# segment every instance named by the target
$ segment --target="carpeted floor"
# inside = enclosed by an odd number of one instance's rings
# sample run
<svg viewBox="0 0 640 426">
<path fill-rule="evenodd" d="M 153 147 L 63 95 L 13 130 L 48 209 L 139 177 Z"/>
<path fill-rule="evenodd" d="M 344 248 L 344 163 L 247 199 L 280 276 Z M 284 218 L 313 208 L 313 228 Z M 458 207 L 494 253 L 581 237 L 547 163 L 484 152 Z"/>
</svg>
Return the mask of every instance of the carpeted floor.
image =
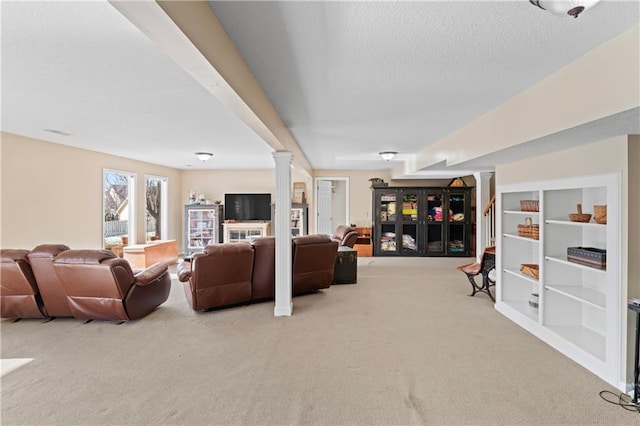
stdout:
<svg viewBox="0 0 640 426">
<path fill-rule="evenodd" d="M 1 321 L 1 358 L 35 358 L 3 377 L 1 384 L 1 425 L 104 425 L 319 424 L 328 425 L 483 424 L 608 424 L 640 424 L 640 415 L 601 400 L 599 390 L 616 390 L 496 312 L 486 294 L 467 297 L 470 287 L 463 274 L 454 268 L 469 259 L 399 258 L 361 258 L 356 285 L 336 285 L 320 293 L 294 298 L 294 316 L 274 318 L 272 302 L 198 314 L 188 308 L 181 286 L 176 280 L 169 300 L 147 318 L 124 324 L 58 319 L 48 323 L 39 320 Z"/>
</svg>

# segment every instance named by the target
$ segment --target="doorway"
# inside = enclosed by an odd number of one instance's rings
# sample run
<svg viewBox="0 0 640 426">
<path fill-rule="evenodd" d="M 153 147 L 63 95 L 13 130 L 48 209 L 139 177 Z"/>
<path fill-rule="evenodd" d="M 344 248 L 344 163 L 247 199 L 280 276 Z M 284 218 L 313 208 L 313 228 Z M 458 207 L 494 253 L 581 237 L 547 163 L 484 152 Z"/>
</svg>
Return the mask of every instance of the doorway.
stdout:
<svg viewBox="0 0 640 426">
<path fill-rule="evenodd" d="M 317 177 L 315 180 L 315 191 L 317 219 L 316 223 L 317 233 L 322 234 L 332 235 L 336 227 L 340 225 L 349 225 L 350 216 L 349 211 L 349 177 Z"/>
</svg>

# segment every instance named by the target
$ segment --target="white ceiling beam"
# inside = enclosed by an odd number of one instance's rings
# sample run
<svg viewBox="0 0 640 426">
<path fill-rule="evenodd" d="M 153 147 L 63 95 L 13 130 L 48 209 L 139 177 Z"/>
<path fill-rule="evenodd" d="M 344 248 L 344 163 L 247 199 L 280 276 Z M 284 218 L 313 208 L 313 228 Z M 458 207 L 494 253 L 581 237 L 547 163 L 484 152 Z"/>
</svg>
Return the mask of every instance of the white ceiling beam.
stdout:
<svg viewBox="0 0 640 426">
<path fill-rule="evenodd" d="M 123 1 L 109 1 L 114 7 L 169 55 L 172 59 L 276 151 L 291 151 L 293 155 L 293 166 L 311 176 L 312 168 L 308 160 L 270 102 L 215 15 L 206 2 L 140 1 L 133 2 Z"/>
</svg>

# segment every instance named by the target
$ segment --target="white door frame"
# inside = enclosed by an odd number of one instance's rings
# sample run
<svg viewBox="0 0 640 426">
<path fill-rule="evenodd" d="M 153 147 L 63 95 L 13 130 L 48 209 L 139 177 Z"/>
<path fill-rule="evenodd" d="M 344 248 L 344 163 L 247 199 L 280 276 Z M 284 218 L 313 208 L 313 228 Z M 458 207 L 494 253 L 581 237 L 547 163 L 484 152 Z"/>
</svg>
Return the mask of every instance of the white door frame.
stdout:
<svg viewBox="0 0 640 426">
<path fill-rule="evenodd" d="M 337 181 L 344 181 L 346 189 L 345 212 L 346 221 L 349 222 L 350 220 L 350 177 L 332 177 L 330 176 L 326 177 L 314 177 L 314 198 L 315 202 L 314 206 L 314 210 L 316 213 L 316 233 L 317 231 L 317 214 L 318 198 L 317 189 L 318 185 L 318 181 L 322 180 Z M 350 225 L 350 223 L 346 223 L 345 225 Z"/>
</svg>

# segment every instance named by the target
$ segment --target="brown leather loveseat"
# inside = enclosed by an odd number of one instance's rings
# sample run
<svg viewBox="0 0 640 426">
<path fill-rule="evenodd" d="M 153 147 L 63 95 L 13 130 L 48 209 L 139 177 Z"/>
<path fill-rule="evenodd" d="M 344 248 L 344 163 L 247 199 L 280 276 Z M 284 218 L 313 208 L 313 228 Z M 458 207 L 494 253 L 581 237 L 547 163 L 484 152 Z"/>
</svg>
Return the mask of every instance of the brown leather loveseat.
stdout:
<svg viewBox="0 0 640 426">
<path fill-rule="evenodd" d="M 178 278 L 183 283 L 187 299 L 192 308 L 197 311 L 273 299 L 275 294 L 275 237 L 264 237 L 256 239 L 253 243 L 232 243 L 212 245 L 205 248 L 203 252 L 193 255 L 190 261 L 181 262 L 178 266 Z M 334 267 L 338 244 L 327 236 L 319 235 L 310 235 L 292 239 L 292 295 L 314 292 L 329 287 L 333 281 Z"/>
<path fill-rule="evenodd" d="M 166 263 L 157 263 L 134 274 L 128 262 L 108 250 L 69 250 L 61 253 L 53 259 L 54 269 L 59 278 L 73 316 L 80 319 L 127 320 L 137 319 L 147 315 L 167 300 L 171 286 L 171 280 Z"/>
<path fill-rule="evenodd" d="M 339 225 L 335 230 L 331 238 L 333 240 L 337 242 L 341 246 L 353 248 L 356 242 L 358 237 L 357 230 L 351 226 Z"/>
<path fill-rule="evenodd" d="M 55 244 L 39 245 L 30 252 L 26 250 L 2 250 L 1 301 L 3 318 L 70 317 L 81 319 L 130 320 L 143 317 L 167 300 L 171 285 L 171 280 L 167 265 L 159 263 L 134 274 L 128 262 L 107 250 L 70 250 L 67 246 Z"/>
</svg>

